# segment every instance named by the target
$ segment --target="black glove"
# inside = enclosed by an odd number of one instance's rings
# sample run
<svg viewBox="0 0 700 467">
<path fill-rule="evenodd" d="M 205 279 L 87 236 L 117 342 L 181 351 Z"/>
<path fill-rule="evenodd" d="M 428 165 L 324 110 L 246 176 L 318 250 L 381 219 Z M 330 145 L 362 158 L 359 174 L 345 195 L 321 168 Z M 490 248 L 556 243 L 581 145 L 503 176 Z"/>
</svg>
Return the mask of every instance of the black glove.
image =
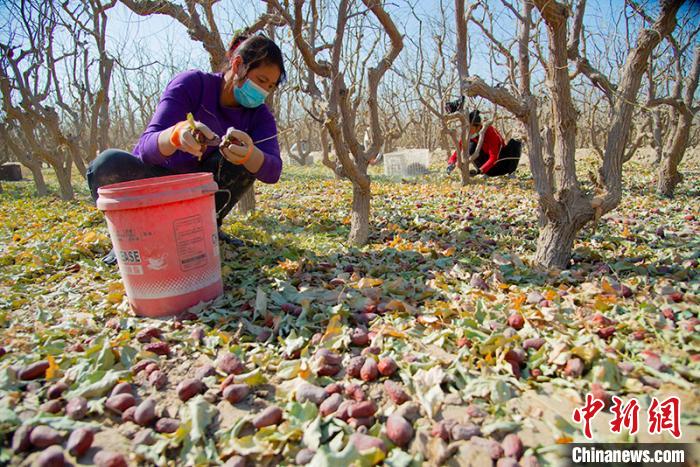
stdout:
<svg viewBox="0 0 700 467">
<path fill-rule="evenodd" d="M 446 169 L 446 173 L 449 174 L 455 169 L 455 164 L 448 164 L 448 165 Z"/>
<path fill-rule="evenodd" d="M 480 170 L 477 167 L 476 171 L 475 169 L 470 169 L 470 176 L 475 176 L 481 174 Z"/>
</svg>

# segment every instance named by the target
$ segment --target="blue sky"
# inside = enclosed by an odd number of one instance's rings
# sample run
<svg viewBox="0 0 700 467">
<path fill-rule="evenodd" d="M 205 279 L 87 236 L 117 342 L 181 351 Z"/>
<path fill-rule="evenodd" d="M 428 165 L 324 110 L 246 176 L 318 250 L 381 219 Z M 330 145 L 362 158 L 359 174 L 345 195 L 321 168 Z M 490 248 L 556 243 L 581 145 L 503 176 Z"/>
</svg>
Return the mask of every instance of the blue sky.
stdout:
<svg viewBox="0 0 700 467">
<path fill-rule="evenodd" d="M 209 69 L 208 56 L 200 44 L 191 40 L 182 25 L 169 17 L 162 15 L 152 15 L 146 18 L 136 15 L 119 2 L 109 13 L 108 30 L 110 51 L 121 56 L 123 60 L 133 65 L 155 61 L 170 63 L 174 69 L 202 68 Z M 235 0 L 223 0 L 214 7 L 220 31 L 227 41 L 233 31 L 253 21 L 263 12 L 264 2 L 239 2 Z M 413 3 L 416 14 L 425 22 L 438 20 L 441 0 L 396 0 L 388 6 L 400 28 L 408 38 L 417 38 L 418 23 L 411 13 L 407 2 Z M 589 0 L 585 20 L 588 29 L 605 31 L 624 8 L 624 0 Z M 491 70 L 488 65 L 485 43 L 478 32 L 472 26 L 471 37 L 474 53 L 470 67 L 470 73 L 480 75 L 488 82 L 492 81 Z M 487 2 L 498 20 L 494 33 L 499 39 L 514 35 L 513 25 L 504 18 L 502 4 L 495 0 Z M 601 34 L 591 42 L 590 48 L 603 45 L 611 41 L 625 39 L 621 37 L 609 37 Z M 453 0 L 442 0 L 449 12 L 447 27 L 454 32 Z M 410 41 L 406 40 L 406 48 L 399 60 L 405 67 L 413 58 L 410 52 Z M 698 12 L 697 2 L 690 6 L 686 5 L 679 16 L 690 15 Z M 0 18 L 7 15 L 5 8 L 0 5 Z M 0 36 L 4 36 L 6 30 L 0 25 Z M 649 9 L 656 7 L 649 1 Z M 700 15 L 695 15 L 696 23 Z M 162 76 L 166 82 L 169 77 Z M 449 49 L 451 55 L 455 52 Z"/>
</svg>

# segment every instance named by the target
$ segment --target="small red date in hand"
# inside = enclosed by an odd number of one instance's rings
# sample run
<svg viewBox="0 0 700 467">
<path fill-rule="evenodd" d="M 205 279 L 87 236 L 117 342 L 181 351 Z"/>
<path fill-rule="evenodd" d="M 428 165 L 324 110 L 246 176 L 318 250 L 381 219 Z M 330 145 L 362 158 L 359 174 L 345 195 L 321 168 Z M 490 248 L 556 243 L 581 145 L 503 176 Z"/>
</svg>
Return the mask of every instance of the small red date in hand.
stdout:
<svg viewBox="0 0 700 467">
<path fill-rule="evenodd" d="M 206 148 L 208 146 L 217 146 L 221 144 L 221 138 L 215 135 L 213 138 L 208 138 L 202 130 L 198 128 L 192 113 L 187 113 L 187 121 L 189 125 L 192 134 L 195 141 L 201 145 L 202 153 Z"/>
<path fill-rule="evenodd" d="M 229 132 L 224 136 L 224 137 L 221 142 L 220 146 L 225 146 L 234 145 L 243 146 L 243 144 L 240 140 L 236 138 Z"/>
</svg>

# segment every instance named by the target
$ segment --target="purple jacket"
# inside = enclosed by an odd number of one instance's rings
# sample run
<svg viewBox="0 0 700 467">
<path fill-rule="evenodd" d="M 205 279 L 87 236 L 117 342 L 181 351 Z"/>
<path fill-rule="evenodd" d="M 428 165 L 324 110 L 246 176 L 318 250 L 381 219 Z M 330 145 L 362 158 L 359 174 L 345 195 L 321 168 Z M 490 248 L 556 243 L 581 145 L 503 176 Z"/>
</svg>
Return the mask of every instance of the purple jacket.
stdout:
<svg viewBox="0 0 700 467">
<path fill-rule="evenodd" d="M 180 121 L 185 120 L 188 112 L 192 113 L 195 120 L 202 122 L 218 135 L 223 136 L 230 126 L 249 134 L 256 145 L 264 154 L 264 161 L 256 176 L 260 181 L 267 183 L 276 183 L 279 179 L 282 168 L 276 125 L 274 117 L 266 105 L 253 109 L 242 107 L 221 107 L 220 100 L 223 78 L 222 73 L 208 73 L 196 70 L 191 70 L 179 74 L 168 84 L 162 95 L 153 117 L 135 147 L 133 154 L 149 164 L 164 167 L 176 173 L 189 173 L 199 171 L 199 163 L 195 157 L 183 151 L 177 151 L 167 158 L 162 156 L 158 148 L 158 133 Z M 207 157 L 215 151 L 217 147 L 208 147 L 205 151 L 203 158 Z"/>
</svg>

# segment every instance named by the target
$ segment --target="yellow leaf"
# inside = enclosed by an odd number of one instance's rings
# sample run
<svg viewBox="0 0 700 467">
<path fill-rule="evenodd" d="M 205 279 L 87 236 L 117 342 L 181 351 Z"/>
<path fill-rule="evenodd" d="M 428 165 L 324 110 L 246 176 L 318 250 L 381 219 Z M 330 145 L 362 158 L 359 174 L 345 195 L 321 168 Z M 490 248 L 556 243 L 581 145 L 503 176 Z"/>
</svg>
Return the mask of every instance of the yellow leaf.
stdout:
<svg viewBox="0 0 700 467">
<path fill-rule="evenodd" d="M 116 347 L 125 343 L 129 343 L 127 342 L 131 340 L 131 334 L 128 330 L 124 330 L 121 334 L 117 336 L 118 337 L 114 339 L 109 343 L 114 347 Z"/>
<path fill-rule="evenodd" d="M 229 334 L 230 333 L 219 332 L 218 334 L 222 342 L 226 345 L 230 342 L 231 338 Z"/>
<path fill-rule="evenodd" d="M 453 247 L 447 248 L 447 249 L 443 251 L 443 255 L 449 257 L 453 256 L 456 251 L 456 249 L 453 245 Z"/>
<path fill-rule="evenodd" d="M 87 243 L 91 243 L 95 241 L 97 239 L 97 235 L 94 231 L 90 231 L 83 236 L 83 242 Z"/>
<path fill-rule="evenodd" d="M 603 279 L 601 286 L 604 292 L 610 294 L 615 295 L 616 293 L 615 289 L 612 286 L 606 279 Z"/>
<path fill-rule="evenodd" d="M 117 304 L 121 303 L 122 299 L 125 294 L 125 290 L 123 284 L 118 282 L 113 282 L 108 285 L 108 291 L 107 298 L 108 302 L 113 304 Z"/>
<path fill-rule="evenodd" d="M 525 302 L 526 298 L 525 294 L 520 294 L 515 297 L 512 300 L 513 307 L 516 311 L 520 311 L 521 309 L 522 304 Z"/>
<path fill-rule="evenodd" d="M 304 379 L 308 379 L 312 374 L 311 369 L 307 362 L 306 361 L 302 361 L 302 362 L 299 369 L 298 376 Z"/>
<path fill-rule="evenodd" d="M 583 359 L 586 363 L 590 363 L 598 356 L 599 352 L 595 346 L 591 344 L 585 344 L 587 345 L 577 346 L 571 349 L 571 353 Z"/>
<path fill-rule="evenodd" d="M 110 292 L 107 296 L 107 301 L 113 304 L 120 304 L 125 293 L 116 291 L 114 292 Z"/>
<path fill-rule="evenodd" d="M 497 297 L 495 295 L 480 291 L 476 291 L 475 293 L 474 291 L 474 295 L 483 297 L 484 298 L 490 301 L 496 301 L 497 299 Z"/>
<path fill-rule="evenodd" d="M 299 262 L 286 259 L 286 260 L 278 263 L 279 267 L 289 274 L 293 274 L 299 270 L 300 266 Z"/>
<path fill-rule="evenodd" d="M 405 312 L 405 305 L 402 301 L 394 299 L 395 300 L 391 300 L 386 306 L 386 309 L 390 311 Z"/>
<path fill-rule="evenodd" d="M 398 235 L 396 235 L 391 242 L 389 242 L 388 246 L 392 248 L 394 248 L 401 243 L 402 243 L 402 240 L 400 236 Z"/>
<path fill-rule="evenodd" d="M 630 232 L 627 224 L 625 224 L 622 232 L 621 233 L 622 236 L 627 238 L 631 236 L 631 234 Z"/>
<path fill-rule="evenodd" d="M 108 291 L 112 292 L 116 292 L 118 291 L 122 292 L 124 291 L 124 287 L 122 283 L 118 282 L 113 282 L 108 285 Z"/>
<path fill-rule="evenodd" d="M 46 370 L 45 376 L 48 380 L 56 378 L 59 376 L 60 368 L 56 363 L 54 357 L 48 354 L 47 359 L 49 366 Z"/>
<path fill-rule="evenodd" d="M 401 338 L 402 339 L 406 338 L 406 334 L 397 330 L 393 327 L 387 327 L 381 332 L 385 335 L 397 338 Z"/>
<path fill-rule="evenodd" d="M 557 293 L 555 291 L 551 290 L 547 290 L 543 295 L 545 299 L 552 301 L 557 297 Z"/>
<path fill-rule="evenodd" d="M 322 342 L 326 341 L 338 336 L 342 333 L 342 329 L 340 323 L 340 315 L 335 315 L 331 317 L 326 330 L 324 334 L 321 339 L 321 343 Z"/>
<path fill-rule="evenodd" d="M 568 444 L 572 442 L 573 442 L 573 438 L 572 438 L 568 436 L 563 436 L 561 437 L 556 439 L 556 443 L 559 444 Z"/>
<path fill-rule="evenodd" d="M 593 306 L 595 310 L 601 311 L 605 311 L 609 309 L 611 307 L 609 303 L 608 297 L 602 296 L 600 296 L 596 298 L 596 299 Z"/>
<path fill-rule="evenodd" d="M 365 277 L 361 279 L 360 279 L 358 283 L 357 284 L 357 288 L 360 289 L 373 287 L 381 285 L 384 281 L 381 279 L 373 278 L 369 277 Z"/>
</svg>

